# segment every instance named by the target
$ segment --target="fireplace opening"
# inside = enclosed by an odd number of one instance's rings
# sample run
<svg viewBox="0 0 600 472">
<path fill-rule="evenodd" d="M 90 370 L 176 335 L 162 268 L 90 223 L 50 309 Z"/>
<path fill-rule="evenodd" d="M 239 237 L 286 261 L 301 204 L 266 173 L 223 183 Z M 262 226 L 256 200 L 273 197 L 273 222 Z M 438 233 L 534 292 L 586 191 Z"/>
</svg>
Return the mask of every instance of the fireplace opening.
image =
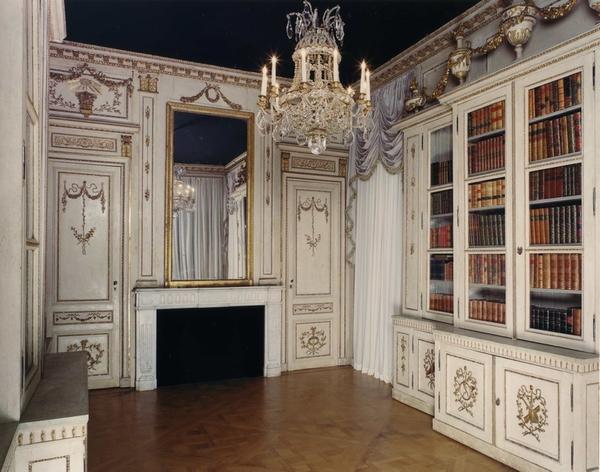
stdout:
<svg viewBox="0 0 600 472">
<path fill-rule="evenodd" d="M 262 376 L 264 364 L 264 306 L 243 306 L 235 307 L 201 308 L 157 310 L 157 378 L 158 386 L 162 386 L 246 377 Z"/>
</svg>

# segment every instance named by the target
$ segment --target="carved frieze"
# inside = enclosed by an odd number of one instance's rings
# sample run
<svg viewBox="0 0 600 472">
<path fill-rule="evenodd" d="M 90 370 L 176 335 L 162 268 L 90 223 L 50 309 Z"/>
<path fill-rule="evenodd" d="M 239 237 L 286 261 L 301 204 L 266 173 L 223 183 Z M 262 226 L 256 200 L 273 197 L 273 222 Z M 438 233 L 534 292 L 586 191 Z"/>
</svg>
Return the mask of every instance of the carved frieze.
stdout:
<svg viewBox="0 0 600 472">
<path fill-rule="evenodd" d="M 293 314 L 296 315 L 319 314 L 326 313 L 333 313 L 333 303 L 307 303 L 303 304 L 293 304 Z"/>
<path fill-rule="evenodd" d="M 294 156 L 291 160 L 291 168 L 294 169 L 310 170 L 331 173 L 336 173 L 336 165 L 335 161 L 323 159 L 312 158 L 298 157 Z"/>
<path fill-rule="evenodd" d="M 53 313 L 53 324 L 56 325 L 79 324 L 86 323 L 111 323 L 113 320 L 113 311 L 106 310 L 108 311 L 89 311 L 57 312 Z"/>
<path fill-rule="evenodd" d="M 64 148 L 81 149 L 90 151 L 109 152 L 117 152 L 117 140 L 112 138 L 108 138 L 92 136 L 88 136 L 60 133 L 51 133 L 51 146 L 59 148 Z"/>
</svg>

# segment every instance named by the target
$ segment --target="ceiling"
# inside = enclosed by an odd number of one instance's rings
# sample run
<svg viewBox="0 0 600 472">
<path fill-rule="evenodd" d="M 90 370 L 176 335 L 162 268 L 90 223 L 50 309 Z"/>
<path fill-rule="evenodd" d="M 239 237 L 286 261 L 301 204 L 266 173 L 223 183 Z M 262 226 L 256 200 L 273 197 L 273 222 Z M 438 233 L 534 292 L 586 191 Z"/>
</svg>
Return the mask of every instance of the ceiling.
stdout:
<svg viewBox="0 0 600 472">
<path fill-rule="evenodd" d="M 224 165 L 247 150 L 247 127 L 246 120 L 183 112 L 175 112 L 174 123 L 174 162 L 178 163 L 220 165 Z"/>
<path fill-rule="evenodd" d="M 274 52 L 282 59 L 280 76 L 292 76 L 291 53 L 295 44 L 286 37 L 286 13 L 302 10 L 302 0 L 245 0 L 65 0 L 68 40 L 251 71 L 258 71 Z M 337 0 L 326 1 L 316 0 L 312 4 L 323 14 L 324 9 L 340 4 L 342 17 L 346 25 L 346 35 L 342 49 L 341 79 L 344 84 L 358 80 L 358 64 L 365 57 L 370 67 L 374 69 L 475 4 L 475 0 Z"/>
</svg>

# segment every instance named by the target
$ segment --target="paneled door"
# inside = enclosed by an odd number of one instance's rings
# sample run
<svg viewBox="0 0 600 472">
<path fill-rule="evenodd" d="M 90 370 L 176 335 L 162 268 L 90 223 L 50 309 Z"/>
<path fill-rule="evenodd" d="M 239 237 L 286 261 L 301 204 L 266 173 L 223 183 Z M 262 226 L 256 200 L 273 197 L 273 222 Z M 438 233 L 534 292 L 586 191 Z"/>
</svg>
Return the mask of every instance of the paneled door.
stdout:
<svg viewBox="0 0 600 472">
<path fill-rule="evenodd" d="M 285 181 L 286 230 L 284 243 L 286 258 L 286 296 L 287 356 L 288 370 L 337 365 L 340 356 L 341 324 L 343 317 L 343 285 L 344 276 L 343 257 L 343 179 L 326 179 L 286 176 Z"/>
<path fill-rule="evenodd" d="M 51 339 L 51 351 L 56 352 L 87 351 L 88 356 L 89 388 L 102 388 L 118 386 L 121 375 L 120 364 L 121 359 L 120 339 L 123 304 L 124 207 L 124 164 L 74 161 L 49 158 L 48 170 L 47 261 L 47 332 Z"/>
</svg>

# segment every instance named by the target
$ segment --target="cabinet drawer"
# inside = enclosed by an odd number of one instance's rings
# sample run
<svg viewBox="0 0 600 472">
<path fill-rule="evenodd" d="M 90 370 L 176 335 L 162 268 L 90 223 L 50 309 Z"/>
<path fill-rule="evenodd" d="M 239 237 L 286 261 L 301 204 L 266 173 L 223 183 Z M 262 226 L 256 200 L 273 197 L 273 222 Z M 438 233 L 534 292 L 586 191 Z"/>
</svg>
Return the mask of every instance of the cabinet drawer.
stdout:
<svg viewBox="0 0 600 472">
<path fill-rule="evenodd" d="M 495 370 L 496 394 L 496 441 L 498 447 L 521 457 L 531 462 L 552 470 L 571 470 L 571 439 L 569 431 L 572 427 L 571 394 L 572 378 L 571 374 L 497 357 Z"/>
<path fill-rule="evenodd" d="M 492 356 L 440 343 L 438 350 L 440 369 L 436 384 L 437 408 L 435 412 L 435 418 L 491 444 L 493 435 L 492 418 L 492 381 L 493 371 Z"/>
</svg>

